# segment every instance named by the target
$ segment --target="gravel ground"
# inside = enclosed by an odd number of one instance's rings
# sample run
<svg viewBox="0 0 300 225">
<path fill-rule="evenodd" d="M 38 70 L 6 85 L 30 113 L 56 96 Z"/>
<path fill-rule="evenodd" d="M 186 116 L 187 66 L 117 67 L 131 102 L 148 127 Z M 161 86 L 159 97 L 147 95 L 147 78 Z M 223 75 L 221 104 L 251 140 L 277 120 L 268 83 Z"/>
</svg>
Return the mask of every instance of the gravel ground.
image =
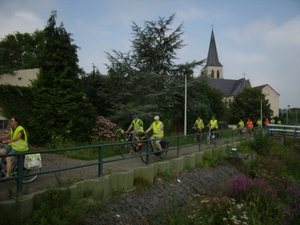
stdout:
<svg viewBox="0 0 300 225">
<path fill-rule="evenodd" d="M 155 183 L 152 187 L 139 191 L 137 190 L 122 194 L 113 203 L 110 199 L 103 203 L 105 207 L 105 212 L 89 212 L 85 220 L 84 224 L 92 225 L 96 224 L 103 225 L 114 225 L 118 224 L 123 225 L 156 225 L 160 224 L 161 213 L 174 207 L 179 208 L 185 205 L 188 199 L 192 198 L 197 194 L 199 190 L 203 189 L 207 191 L 215 192 L 226 187 L 234 176 L 235 177 L 239 172 L 233 165 L 228 162 L 223 162 L 225 163 L 212 168 L 198 168 L 192 171 L 183 173 L 177 174 L 169 181 L 164 181 L 160 178 L 156 179 Z"/>
</svg>

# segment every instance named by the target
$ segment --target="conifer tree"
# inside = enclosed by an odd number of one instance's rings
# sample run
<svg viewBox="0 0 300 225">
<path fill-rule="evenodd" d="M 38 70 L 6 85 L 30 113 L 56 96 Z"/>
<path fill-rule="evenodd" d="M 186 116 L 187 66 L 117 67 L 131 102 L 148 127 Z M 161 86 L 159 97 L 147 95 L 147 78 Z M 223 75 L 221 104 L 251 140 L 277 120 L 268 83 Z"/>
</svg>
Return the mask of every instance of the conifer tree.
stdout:
<svg viewBox="0 0 300 225">
<path fill-rule="evenodd" d="M 30 143 L 35 144 L 42 145 L 49 142 L 50 138 L 54 138 L 58 137 L 75 140 L 81 142 L 89 140 L 91 131 L 96 119 L 95 109 L 85 98 L 84 93 L 83 84 L 77 75 L 82 72 L 78 65 L 77 46 L 72 43 L 71 35 L 67 32 L 62 24 L 56 28 L 56 11 L 53 11 L 44 30 L 45 34 L 45 42 L 44 51 L 42 55 L 40 71 L 38 75 L 38 79 L 33 84 L 33 105 L 32 116 L 29 121 L 30 131 Z"/>
</svg>

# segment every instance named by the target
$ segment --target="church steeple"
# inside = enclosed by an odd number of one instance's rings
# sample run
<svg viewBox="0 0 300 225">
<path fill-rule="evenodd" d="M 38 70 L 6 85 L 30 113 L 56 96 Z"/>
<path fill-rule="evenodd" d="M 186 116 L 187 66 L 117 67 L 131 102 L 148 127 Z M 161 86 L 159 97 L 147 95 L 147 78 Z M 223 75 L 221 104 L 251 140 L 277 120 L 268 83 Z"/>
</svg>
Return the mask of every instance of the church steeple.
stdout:
<svg viewBox="0 0 300 225">
<path fill-rule="evenodd" d="M 213 29 L 212 29 L 210 42 L 208 54 L 205 67 L 203 69 L 201 73 L 202 75 L 204 74 L 214 79 L 223 79 L 223 67 L 221 63 L 219 62 L 216 44 L 214 34 Z"/>
</svg>

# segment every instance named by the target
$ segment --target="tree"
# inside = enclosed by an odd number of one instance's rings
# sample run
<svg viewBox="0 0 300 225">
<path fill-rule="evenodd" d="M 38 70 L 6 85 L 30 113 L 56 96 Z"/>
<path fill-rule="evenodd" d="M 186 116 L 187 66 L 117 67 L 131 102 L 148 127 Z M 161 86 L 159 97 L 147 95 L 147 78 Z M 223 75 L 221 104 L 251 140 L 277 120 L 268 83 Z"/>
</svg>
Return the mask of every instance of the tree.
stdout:
<svg viewBox="0 0 300 225">
<path fill-rule="evenodd" d="M 17 32 L 14 34 L 10 34 L 0 41 L 0 74 L 8 73 L 12 73 L 16 70 L 26 69 L 39 68 L 40 63 L 38 59 L 39 56 L 43 50 L 44 42 L 44 32 L 36 30 L 33 34 L 25 33 L 24 34 Z"/>
<path fill-rule="evenodd" d="M 29 121 L 31 131 L 30 140 L 32 144 L 37 144 L 42 145 L 46 143 L 52 138 L 59 136 L 67 139 L 71 139 L 82 142 L 90 140 L 90 134 L 96 120 L 96 115 L 94 107 L 90 104 L 84 96 L 84 91 L 82 82 L 77 75 L 83 71 L 77 66 L 78 59 L 76 51 L 78 47 L 72 43 L 71 35 L 67 32 L 62 24 L 56 28 L 56 11 L 53 11 L 44 30 L 45 36 L 45 45 L 41 60 L 40 72 L 37 80 L 33 84 L 33 106 L 32 115 Z"/>
<path fill-rule="evenodd" d="M 112 108 L 112 115 L 109 117 L 114 121 L 125 121 L 123 125 L 131 119 L 132 112 L 138 112 L 140 116 L 148 123 L 152 122 L 154 114 L 160 115 L 164 121 L 166 127 L 170 127 L 175 122 L 179 120 L 183 120 L 184 84 L 184 76 L 187 75 L 189 80 L 193 79 L 191 71 L 197 66 L 201 65 L 205 61 L 195 61 L 183 64 L 175 64 L 176 52 L 185 46 L 181 37 L 183 34 L 183 23 L 172 31 L 171 27 L 175 14 L 166 19 L 160 17 L 158 21 L 146 21 L 143 29 L 134 23 L 132 27 L 134 39 L 132 41 L 132 50 L 127 53 L 123 53 L 113 50 L 114 55 L 107 53 L 110 65 L 107 65 L 108 69 L 108 78 L 109 80 L 107 89 L 111 96 Z"/>
<path fill-rule="evenodd" d="M 107 76 L 100 74 L 99 70 L 93 65 L 93 71 L 89 74 L 86 76 L 82 78 L 84 82 L 85 92 L 88 99 L 93 105 L 96 109 L 97 111 L 97 115 L 101 115 L 105 117 L 110 115 L 108 109 L 111 108 L 111 102 L 109 102 L 109 97 L 107 91 L 107 86 L 109 81 Z"/>
<path fill-rule="evenodd" d="M 255 88 L 245 88 L 242 92 L 238 93 L 234 98 L 233 102 L 229 104 L 229 123 L 233 124 L 237 124 L 240 119 L 241 119 L 246 122 L 249 118 L 254 122 L 256 122 L 261 116 L 261 99 L 262 101 L 262 105 L 263 119 L 268 118 L 270 118 L 273 113 L 270 107 L 269 100 L 265 99 L 265 95 L 259 89 Z"/>
</svg>

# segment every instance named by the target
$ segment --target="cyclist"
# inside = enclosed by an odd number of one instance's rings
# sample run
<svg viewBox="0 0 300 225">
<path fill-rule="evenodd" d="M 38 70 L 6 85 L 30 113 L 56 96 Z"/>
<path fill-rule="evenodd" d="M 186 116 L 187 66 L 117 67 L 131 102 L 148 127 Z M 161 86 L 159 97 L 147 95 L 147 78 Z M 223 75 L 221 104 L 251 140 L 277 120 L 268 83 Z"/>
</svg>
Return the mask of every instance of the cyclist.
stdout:
<svg viewBox="0 0 300 225">
<path fill-rule="evenodd" d="M 256 123 L 259 129 L 260 128 L 262 127 L 262 123 L 261 119 L 258 119 Z"/>
<path fill-rule="evenodd" d="M 6 134 L 1 137 L 0 138 L 4 144 L 7 144 L 4 148 L 0 149 L 0 155 L 3 154 L 18 154 L 19 152 L 23 152 L 28 151 L 28 148 L 27 135 L 25 130 L 21 124 L 20 118 L 17 116 L 13 116 L 9 121 L 11 126 L 10 131 L 10 132 Z M 14 157 L 15 156 L 8 156 L 7 158 L 6 156 L 7 169 L 7 173 L 5 178 L 6 178 L 10 177 L 10 173 L 12 168 L 12 161 Z M 4 140 L 8 138 L 10 138 L 10 140 Z"/>
<path fill-rule="evenodd" d="M 162 149 L 160 142 L 161 140 L 164 136 L 163 124 L 160 120 L 159 116 L 155 116 L 154 118 L 154 122 L 151 125 L 151 126 L 144 132 L 147 133 L 152 129 L 153 130 L 153 134 L 150 139 L 152 140 L 157 139 L 159 139 L 155 141 L 157 148 L 157 149 L 161 151 Z M 152 144 L 153 146 L 153 141 Z"/>
<path fill-rule="evenodd" d="M 241 118 L 238 124 L 239 132 L 240 136 L 241 135 L 243 134 L 244 124 L 243 120 Z"/>
<path fill-rule="evenodd" d="M 215 132 L 218 128 L 218 122 L 215 118 L 214 116 L 213 116 L 209 123 L 208 122 L 207 127 L 210 127 L 211 128 L 211 132 L 212 136 L 210 137 L 214 138 L 215 136 Z"/>
<path fill-rule="evenodd" d="M 144 134 L 143 122 L 142 120 L 138 118 L 138 114 L 133 114 L 133 119 L 131 123 L 126 132 L 129 132 L 133 127 L 133 131 L 132 140 L 134 140 L 134 139 L 138 141 L 139 141 L 139 137 Z"/>
<path fill-rule="evenodd" d="M 251 120 L 249 119 L 248 119 L 247 123 L 248 133 L 250 137 L 251 135 L 251 134 L 253 130 L 253 124 Z"/>
<path fill-rule="evenodd" d="M 203 127 L 204 129 L 204 125 L 202 119 L 201 120 L 200 116 L 198 116 L 196 121 L 195 122 L 193 126 L 193 128 L 197 127 L 198 131 L 197 129 L 197 133 L 201 134 L 202 132 Z M 199 136 L 197 136 L 197 140 L 199 141 Z"/>
</svg>

